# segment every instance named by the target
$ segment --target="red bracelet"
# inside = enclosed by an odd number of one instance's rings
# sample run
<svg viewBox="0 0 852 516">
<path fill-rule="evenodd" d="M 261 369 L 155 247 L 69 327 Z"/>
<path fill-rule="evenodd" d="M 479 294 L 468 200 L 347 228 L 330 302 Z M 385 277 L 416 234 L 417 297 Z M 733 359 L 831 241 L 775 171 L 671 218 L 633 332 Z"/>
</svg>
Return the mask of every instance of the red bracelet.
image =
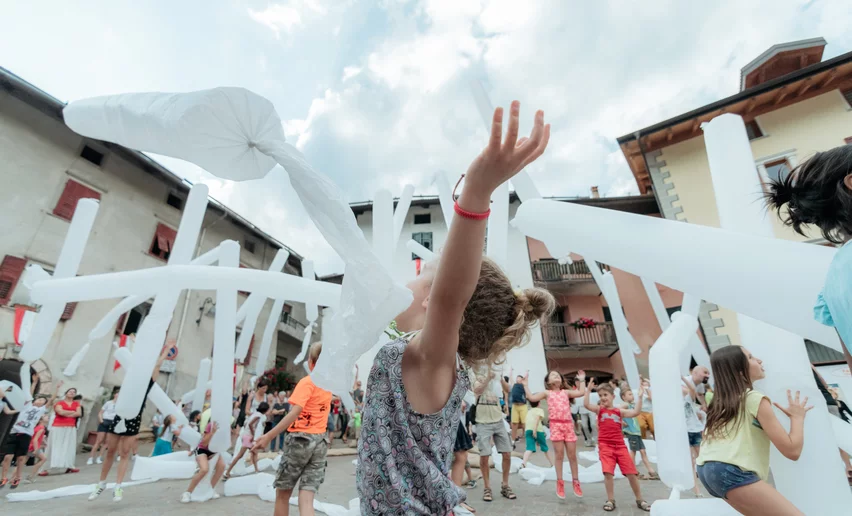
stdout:
<svg viewBox="0 0 852 516">
<path fill-rule="evenodd" d="M 490 216 L 491 210 L 489 209 L 485 212 L 481 213 L 471 212 L 467 211 L 460 207 L 457 201 L 454 204 L 454 209 L 455 213 L 463 218 L 479 221 L 486 220 Z"/>
</svg>

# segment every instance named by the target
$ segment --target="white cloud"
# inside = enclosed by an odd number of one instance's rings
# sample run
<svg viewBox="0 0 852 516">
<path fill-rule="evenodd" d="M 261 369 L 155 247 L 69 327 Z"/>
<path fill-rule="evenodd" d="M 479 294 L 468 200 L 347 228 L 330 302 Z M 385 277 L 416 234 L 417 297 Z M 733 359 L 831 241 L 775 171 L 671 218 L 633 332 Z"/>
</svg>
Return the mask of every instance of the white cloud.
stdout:
<svg viewBox="0 0 852 516">
<path fill-rule="evenodd" d="M 288 33 L 292 32 L 294 28 L 298 28 L 304 25 L 303 15 L 324 15 L 328 12 L 324 5 L 317 0 L 290 0 L 289 2 L 283 3 L 274 3 L 270 4 L 263 10 L 255 10 L 248 7 L 247 11 L 251 19 L 269 28 L 275 32 L 276 37 L 280 37 L 280 32 L 283 31 Z"/>
<path fill-rule="evenodd" d="M 353 66 L 344 67 L 343 72 L 342 81 L 344 82 L 357 76 L 361 73 L 362 69 L 361 67 Z"/>
</svg>

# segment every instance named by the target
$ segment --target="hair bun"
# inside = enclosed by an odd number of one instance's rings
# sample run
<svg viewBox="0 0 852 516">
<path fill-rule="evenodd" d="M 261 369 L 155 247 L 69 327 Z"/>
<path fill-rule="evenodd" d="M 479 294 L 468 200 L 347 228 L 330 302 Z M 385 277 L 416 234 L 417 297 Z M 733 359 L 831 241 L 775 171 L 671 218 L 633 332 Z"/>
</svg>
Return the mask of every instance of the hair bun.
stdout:
<svg viewBox="0 0 852 516">
<path fill-rule="evenodd" d="M 791 181 L 779 180 L 771 179 L 764 194 L 767 205 L 771 208 L 778 210 L 784 205 L 790 203 L 793 199 L 794 188 Z"/>
<path fill-rule="evenodd" d="M 530 324 L 550 316 L 555 309 L 556 304 L 554 298 L 548 291 L 538 288 L 529 288 L 522 291 L 518 292 L 516 296 L 520 310 L 523 312 L 525 320 Z"/>
</svg>

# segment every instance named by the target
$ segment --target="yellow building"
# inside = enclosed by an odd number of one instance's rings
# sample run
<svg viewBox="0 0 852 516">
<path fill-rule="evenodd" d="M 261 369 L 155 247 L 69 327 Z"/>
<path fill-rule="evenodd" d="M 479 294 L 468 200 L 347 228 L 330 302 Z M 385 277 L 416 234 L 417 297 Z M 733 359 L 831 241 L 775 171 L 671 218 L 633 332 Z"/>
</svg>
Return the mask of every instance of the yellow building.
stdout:
<svg viewBox="0 0 852 516">
<path fill-rule="evenodd" d="M 701 125 L 724 113 L 737 113 L 745 120 L 755 162 L 755 174 L 764 183 L 771 177 L 785 176 L 799 163 L 814 153 L 852 142 L 852 51 L 823 62 L 824 38 L 774 45 L 742 69 L 740 93 L 620 137 L 618 141 L 642 194 L 654 192 L 664 218 L 717 227 L 719 222 Z M 737 321 L 732 311 L 705 303 L 701 322 L 712 350 L 730 343 L 739 344 Z M 806 238 L 783 226 L 774 213 L 766 213 L 775 225 L 775 235 L 780 238 L 827 245 L 817 231 Z M 825 361 L 813 355 L 823 351 L 811 345 L 812 361 Z M 755 202 L 763 201 L 756 195 Z"/>
</svg>

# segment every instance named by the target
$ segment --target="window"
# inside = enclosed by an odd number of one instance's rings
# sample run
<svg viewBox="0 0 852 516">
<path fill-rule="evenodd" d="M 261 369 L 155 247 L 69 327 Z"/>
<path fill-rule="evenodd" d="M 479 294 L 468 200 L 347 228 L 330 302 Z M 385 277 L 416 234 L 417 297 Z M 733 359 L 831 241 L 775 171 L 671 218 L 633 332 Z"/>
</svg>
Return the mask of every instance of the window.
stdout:
<svg viewBox="0 0 852 516">
<path fill-rule="evenodd" d="M 53 211 L 53 214 L 65 220 L 71 220 L 75 212 L 78 201 L 84 198 L 91 198 L 99 201 L 102 198 L 100 193 L 72 179 L 69 179 Z"/>
<path fill-rule="evenodd" d="M 160 222 L 157 226 L 153 241 L 149 251 L 150 255 L 163 260 L 168 260 L 176 237 L 176 232 L 177 231 Z"/>
<path fill-rule="evenodd" d="M 15 288 L 26 266 L 27 262 L 25 259 L 12 256 L 6 255 L 0 265 L 0 305 L 7 305 L 11 298 Z"/>
<path fill-rule="evenodd" d="M 760 137 L 764 136 L 756 120 L 753 120 L 745 123 L 747 135 L 749 140 L 753 140 Z"/>
<path fill-rule="evenodd" d="M 782 181 L 790 174 L 791 170 L 789 162 L 785 159 L 782 159 L 765 163 L 764 165 L 767 177 L 770 181 Z"/>
<path fill-rule="evenodd" d="M 252 254 L 255 254 L 256 250 L 256 244 L 254 241 L 246 240 L 244 242 L 244 246 L 243 246 L 246 251 Z"/>
<path fill-rule="evenodd" d="M 81 157 L 96 166 L 100 167 L 104 157 L 104 154 L 87 145 L 83 147 L 83 148 L 80 154 Z"/>
<path fill-rule="evenodd" d="M 666 308 L 666 311 L 670 319 L 675 312 L 681 311 L 681 306 L 678 306 L 674 307 Z"/>
<path fill-rule="evenodd" d="M 841 93 L 846 101 L 850 108 L 852 108 L 852 88 L 847 88 L 849 89 L 841 90 Z"/>
<path fill-rule="evenodd" d="M 167 204 L 177 209 L 178 210 L 182 210 L 184 205 L 185 200 L 184 197 L 176 192 L 173 191 L 168 194 L 167 200 Z"/>
<path fill-rule="evenodd" d="M 602 307 L 604 317 L 604 321 L 608 322 L 612 322 L 612 318 L 610 308 L 607 306 L 603 306 L 605 307 Z"/>
<path fill-rule="evenodd" d="M 422 245 L 427 249 L 433 251 L 432 232 L 420 232 L 418 233 L 413 233 L 412 238 L 414 240 L 418 243 Z M 418 257 L 412 252 L 412 261 Z"/>
<path fill-rule="evenodd" d="M 431 222 L 431 214 L 429 213 L 426 213 L 422 214 L 415 214 L 414 217 L 414 224 L 430 224 Z"/>
</svg>

